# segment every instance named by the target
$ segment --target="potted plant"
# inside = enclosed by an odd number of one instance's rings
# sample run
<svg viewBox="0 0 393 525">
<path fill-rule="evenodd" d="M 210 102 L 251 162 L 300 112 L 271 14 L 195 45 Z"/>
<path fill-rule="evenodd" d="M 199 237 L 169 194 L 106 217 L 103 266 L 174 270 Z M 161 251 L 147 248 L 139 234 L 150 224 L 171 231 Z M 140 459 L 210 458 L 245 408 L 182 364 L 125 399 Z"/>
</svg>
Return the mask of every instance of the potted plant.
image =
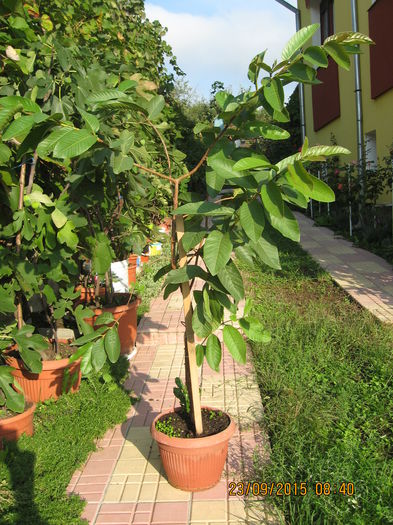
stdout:
<svg viewBox="0 0 393 525">
<path fill-rule="evenodd" d="M 289 134 L 278 126 L 257 119 L 257 112 L 265 111 L 278 122 L 288 121 L 288 115 L 284 105 L 284 85 L 292 81 L 313 84 L 318 83 L 314 66 L 327 67 L 329 55 L 340 65 L 348 69 L 350 53 L 359 53 L 359 44 L 372 42 L 367 36 L 348 32 L 331 36 L 320 46 L 304 46 L 319 27 L 315 24 L 297 31 L 284 48 L 281 61 L 269 65 L 264 62 L 265 53 L 258 54 L 249 65 L 248 76 L 255 88 L 236 96 L 224 91 L 218 92 L 215 97 L 220 110 L 215 127 L 206 123 L 197 124 L 195 132 L 204 134 L 211 144 L 195 168 L 178 177 L 171 176 L 170 182 L 173 186 L 173 229 L 177 236 L 171 267 L 162 269 L 156 277 L 167 274 L 164 297 L 180 287 L 184 303 L 186 346 L 186 386 L 178 379 L 174 393 L 180 400 L 180 408 L 159 414 L 152 423 L 151 432 L 158 445 L 165 470 L 171 484 L 184 490 L 195 491 L 207 489 L 219 481 L 226 457 L 229 440 L 234 431 L 234 423 L 229 416 L 210 407 L 200 407 L 198 367 L 205 359 L 212 369 L 219 370 L 222 354 L 222 344 L 215 332 L 222 329 L 223 341 L 232 357 L 241 364 L 246 364 L 246 345 L 243 335 L 255 341 L 268 342 L 270 337 L 258 320 L 250 315 L 251 303 L 247 300 L 243 311 L 239 306 L 244 299 L 244 285 L 233 255 L 251 263 L 257 258 L 274 269 L 280 269 L 279 256 L 274 239 L 275 232 L 299 242 L 299 228 L 290 206 L 297 206 L 306 209 L 310 199 L 331 203 L 335 196 L 330 188 L 307 171 L 308 164 L 334 155 L 349 154 L 347 149 L 337 146 L 309 146 L 307 139 L 298 153 L 273 165 L 262 152 L 235 146 L 235 140 L 261 137 L 272 140 L 288 139 Z M 206 160 L 207 164 L 206 182 L 210 199 L 194 196 L 179 207 L 179 185 L 196 174 Z M 196 277 L 204 282 L 202 290 L 191 290 Z M 224 185 L 229 191 L 223 198 L 220 193 Z M 226 309 L 229 313 L 229 321 L 223 316 Z M 195 335 L 201 340 L 200 344 L 195 344 Z M 156 177 L 162 177 L 163 173 L 155 172 Z M 203 267 L 197 263 L 203 259 Z"/>
</svg>

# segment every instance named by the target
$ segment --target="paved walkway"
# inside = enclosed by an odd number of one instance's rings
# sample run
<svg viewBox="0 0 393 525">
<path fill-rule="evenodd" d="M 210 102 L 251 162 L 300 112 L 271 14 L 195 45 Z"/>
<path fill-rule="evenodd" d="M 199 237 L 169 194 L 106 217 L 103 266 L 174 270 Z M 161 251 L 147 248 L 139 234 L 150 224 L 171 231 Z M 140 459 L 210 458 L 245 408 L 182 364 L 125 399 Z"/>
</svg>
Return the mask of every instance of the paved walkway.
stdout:
<svg viewBox="0 0 393 525">
<path fill-rule="evenodd" d="M 393 269 L 391 264 L 368 251 L 356 247 L 349 241 L 335 236 L 333 232 L 327 228 L 314 226 L 313 221 L 300 213 L 296 213 L 301 233 L 301 244 L 323 268 L 331 274 L 332 278 L 360 304 L 367 309 L 383 322 L 393 323 Z"/>
<path fill-rule="evenodd" d="M 126 385 L 139 400 L 130 410 L 127 421 L 111 430 L 97 443 L 99 449 L 92 454 L 82 469 L 74 474 L 69 486 L 69 493 L 76 493 L 88 501 L 83 517 L 93 524 L 213 525 L 244 524 L 257 525 L 276 522 L 261 498 L 250 498 L 246 500 L 237 496 L 228 496 L 228 483 L 232 481 L 253 480 L 253 456 L 255 449 L 264 462 L 268 457 L 267 439 L 261 433 L 257 422 L 261 417 L 262 405 L 258 388 L 254 380 L 250 364 L 243 366 L 237 365 L 225 351 L 220 373 L 215 373 L 205 364 L 202 369 L 202 404 L 225 410 L 235 418 L 238 428 L 230 443 L 227 464 L 221 480 L 217 486 L 207 491 L 196 493 L 183 492 L 169 485 L 163 471 L 157 447 L 150 437 L 149 427 L 153 419 L 160 411 L 174 406 L 173 386 L 175 376 L 183 377 L 183 324 L 182 299 L 180 293 L 175 293 L 166 302 L 161 297 L 153 301 L 149 314 L 143 318 L 138 328 L 137 353 L 130 363 L 130 376 Z"/>
</svg>

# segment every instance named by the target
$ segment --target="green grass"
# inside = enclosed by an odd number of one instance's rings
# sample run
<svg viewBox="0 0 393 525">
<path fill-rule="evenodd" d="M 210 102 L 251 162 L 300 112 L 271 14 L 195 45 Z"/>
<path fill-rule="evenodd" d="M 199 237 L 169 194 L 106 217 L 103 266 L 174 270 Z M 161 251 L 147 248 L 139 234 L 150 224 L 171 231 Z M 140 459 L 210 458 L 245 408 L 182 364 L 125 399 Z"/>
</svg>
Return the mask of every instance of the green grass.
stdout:
<svg viewBox="0 0 393 525">
<path fill-rule="evenodd" d="M 309 482 L 309 490 L 306 496 L 287 496 L 273 498 L 274 504 L 282 511 L 287 523 L 294 525 L 323 524 L 363 525 L 393 523 L 393 390 L 392 327 L 384 326 L 351 300 L 309 256 L 292 242 L 281 240 L 282 271 L 273 271 L 264 266 L 243 269 L 249 293 L 255 300 L 254 313 L 272 333 L 272 341 L 269 345 L 253 344 L 254 363 L 264 407 L 264 419 L 261 424 L 268 432 L 272 448 L 270 464 L 266 467 L 257 464 L 258 480 L 270 482 Z M 338 495 L 316 496 L 312 488 L 317 481 L 330 483 L 353 482 L 356 491 L 353 496 Z"/>
<path fill-rule="evenodd" d="M 85 504 L 78 496 L 67 497 L 66 489 L 75 470 L 85 462 L 90 452 L 95 450 L 94 440 L 104 435 L 106 430 L 125 420 L 130 404 L 130 399 L 119 383 L 127 376 L 128 362 L 122 358 L 116 365 L 112 366 L 112 374 L 117 378 L 115 383 L 105 384 L 97 377 L 82 380 L 79 393 L 63 395 L 57 400 L 39 404 L 34 415 L 35 433 L 33 437 L 24 436 L 16 443 L 9 443 L 5 451 L 0 452 L 0 523 L 20 525 L 70 525 L 86 523 L 80 517 Z"/>
</svg>

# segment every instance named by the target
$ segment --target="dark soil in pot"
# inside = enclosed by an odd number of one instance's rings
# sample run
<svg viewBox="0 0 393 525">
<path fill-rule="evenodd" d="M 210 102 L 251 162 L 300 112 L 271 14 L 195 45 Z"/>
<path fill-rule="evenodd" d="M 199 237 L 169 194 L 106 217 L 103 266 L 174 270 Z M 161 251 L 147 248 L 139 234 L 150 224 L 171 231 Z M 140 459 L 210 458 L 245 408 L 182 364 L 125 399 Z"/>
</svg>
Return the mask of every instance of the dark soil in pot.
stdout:
<svg viewBox="0 0 393 525">
<path fill-rule="evenodd" d="M 17 412 L 12 411 L 5 407 L 1 407 L 3 408 L 0 408 L 0 421 L 5 420 L 12 417 L 19 415 L 19 413 Z M 31 403 L 25 402 L 25 404 L 24 411 L 25 411 L 30 407 Z"/>
<path fill-rule="evenodd" d="M 64 359 L 68 358 L 74 354 L 76 350 L 76 347 L 69 344 L 65 342 L 58 342 L 57 353 L 55 350 L 54 345 L 49 344 L 47 349 L 40 352 L 43 361 L 48 361 Z M 8 356 L 18 359 L 20 358 L 19 353 L 15 350 L 8 352 Z"/>
<path fill-rule="evenodd" d="M 171 437 L 188 438 L 196 438 L 194 427 L 190 415 L 183 411 L 179 411 L 166 414 L 156 422 L 156 428 L 157 430 Z M 228 427 L 230 423 L 230 419 L 227 414 L 219 410 L 204 409 L 202 411 L 203 433 L 198 438 L 210 436 L 220 433 Z"/>
</svg>

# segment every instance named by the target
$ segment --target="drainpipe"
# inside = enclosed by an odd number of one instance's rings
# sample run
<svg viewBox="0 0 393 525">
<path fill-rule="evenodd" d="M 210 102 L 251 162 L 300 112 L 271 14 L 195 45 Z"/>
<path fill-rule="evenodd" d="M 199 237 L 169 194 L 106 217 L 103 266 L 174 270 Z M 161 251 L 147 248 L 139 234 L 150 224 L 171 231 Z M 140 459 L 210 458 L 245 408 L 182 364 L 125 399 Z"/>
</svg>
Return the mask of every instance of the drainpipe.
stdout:
<svg viewBox="0 0 393 525">
<path fill-rule="evenodd" d="M 359 173 L 360 191 L 361 195 L 360 206 L 362 212 L 363 206 L 365 178 L 364 169 L 364 149 L 363 126 L 362 95 L 360 71 L 360 59 L 359 54 L 354 55 L 355 75 L 355 87 L 356 109 L 357 146 L 358 154 Z M 359 32 L 357 10 L 357 0 L 351 0 L 352 24 L 352 28 L 353 32 Z M 360 212 L 360 221 L 362 216 Z"/>
<path fill-rule="evenodd" d="M 304 143 L 305 138 L 306 134 L 305 123 L 305 115 L 304 92 L 304 85 L 300 83 L 298 84 L 299 90 L 300 117 L 301 136 L 302 144 Z M 300 10 L 290 4 L 284 0 L 275 0 L 284 7 L 288 9 L 295 14 L 296 22 L 296 31 L 300 31 L 301 25 Z"/>
</svg>

